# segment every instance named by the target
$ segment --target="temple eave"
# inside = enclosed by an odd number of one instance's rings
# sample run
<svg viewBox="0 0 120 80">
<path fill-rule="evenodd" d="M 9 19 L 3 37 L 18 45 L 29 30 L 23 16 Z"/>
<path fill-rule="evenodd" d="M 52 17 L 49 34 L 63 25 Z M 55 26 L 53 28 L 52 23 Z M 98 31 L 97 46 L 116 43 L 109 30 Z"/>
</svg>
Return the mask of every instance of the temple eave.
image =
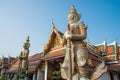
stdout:
<svg viewBox="0 0 120 80">
<path fill-rule="evenodd" d="M 55 56 L 53 57 L 43 58 L 43 60 L 52 60 L 64 57 L 66 55 L 62 54 L 64 55 Z"/>
</svg>

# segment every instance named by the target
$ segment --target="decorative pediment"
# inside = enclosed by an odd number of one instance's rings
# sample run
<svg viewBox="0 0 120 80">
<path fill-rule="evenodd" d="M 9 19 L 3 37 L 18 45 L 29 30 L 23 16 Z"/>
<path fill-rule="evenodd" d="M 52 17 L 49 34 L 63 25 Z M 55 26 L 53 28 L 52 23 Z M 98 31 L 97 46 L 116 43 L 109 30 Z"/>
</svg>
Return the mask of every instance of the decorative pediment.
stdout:
<svg viewBox="0 0 120 80">
<path fill-rule="evenodd" d="M 55 27 L 54 25 L 49 39 L 47 44 L 46 44 L 44 48 L 44 52 L 47 53 L 48 52 L 62 47 L 62 39 L 63 33 L 59 32 Z"/>
<path fill-rule="evenodd" d="M 60 44 L 61 45 L 60 39 L 56 34 L 51 45 L 51 49 L 54 48 L 59 48 Z"/>
</svg>

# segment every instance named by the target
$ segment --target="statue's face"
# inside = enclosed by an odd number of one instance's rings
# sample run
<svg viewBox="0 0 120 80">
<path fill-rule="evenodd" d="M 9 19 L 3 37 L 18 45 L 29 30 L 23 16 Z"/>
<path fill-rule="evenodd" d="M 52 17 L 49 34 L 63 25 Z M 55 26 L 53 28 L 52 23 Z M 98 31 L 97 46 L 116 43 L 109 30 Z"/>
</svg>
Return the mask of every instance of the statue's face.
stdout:
<svg viewBox="0 0 120 80">
<path fill-rule="evenodd" d="M 76 14 L 69 14 L 68 16 L 68 20 L 69 24 L 76 23 L 78 18 Z"/>
<path fill-rule="evenodd" d="M 30 44 L 24 43 L 24 44 L 23 48 L 26 49 L 28 49 L 30 46 Z"/>
</svg>

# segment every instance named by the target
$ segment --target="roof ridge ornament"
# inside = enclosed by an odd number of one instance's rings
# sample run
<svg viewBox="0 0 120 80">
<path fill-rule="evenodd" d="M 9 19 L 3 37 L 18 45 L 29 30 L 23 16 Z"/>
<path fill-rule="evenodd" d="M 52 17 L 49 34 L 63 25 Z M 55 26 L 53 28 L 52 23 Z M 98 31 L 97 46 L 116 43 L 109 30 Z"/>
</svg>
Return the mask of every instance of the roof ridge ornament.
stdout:
<svg viewBox="0 0 120 80">
<path fill-rule="evenodd" d="M 55 27 L 55 25 L 52 18 L 52 25 L 54 29 Z"/>
</svg>

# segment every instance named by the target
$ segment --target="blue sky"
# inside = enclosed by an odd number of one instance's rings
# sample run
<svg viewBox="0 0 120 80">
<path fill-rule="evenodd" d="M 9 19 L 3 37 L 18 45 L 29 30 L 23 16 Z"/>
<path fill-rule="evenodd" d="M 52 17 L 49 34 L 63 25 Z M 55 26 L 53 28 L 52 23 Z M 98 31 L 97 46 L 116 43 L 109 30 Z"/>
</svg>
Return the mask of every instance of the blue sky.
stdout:
<svg viewBox="0 0 120 80">
<path fill-rule="evenodd" d="M 0 0 L 0 55 L 1 57 L 3 53 L 5 57 L 9 55 L 8 54 L 15 57 L 16 56 L 20 54 L 20 53 L 23 49 L 23 44 L 28 36 L 30 36 L 31 44 L 30 51 L 30 55 L 44 51 L 43 50 L 44 46 L 49 38 L 52 28 L 52 19 L 57 29 L 63 32 L 65 31 L 67 23 L 67 18 L 69 10 L 72 4 L 74 5 L 77 11 L 77 12 L 81 13 L 82 17 L 79 22 L 84 21 L 84 22 L 88 27 L 87 31 L 88 31 L 88 40 L 94 44 L 98 44 L 104 41 L 105 37 L 108 43 L 110 43 L 117 39 L 118 43 L 120 43 L 120 0 L 58 0 L 9 0 Z"/>
</svg>

